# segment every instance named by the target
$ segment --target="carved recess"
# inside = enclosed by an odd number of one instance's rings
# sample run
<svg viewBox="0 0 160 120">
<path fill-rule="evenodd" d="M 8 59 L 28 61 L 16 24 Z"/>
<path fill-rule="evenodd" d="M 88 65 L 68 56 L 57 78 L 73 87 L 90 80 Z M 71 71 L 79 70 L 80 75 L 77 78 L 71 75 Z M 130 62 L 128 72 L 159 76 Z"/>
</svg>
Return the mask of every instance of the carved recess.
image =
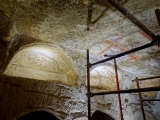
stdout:
<svg viewBox="0 0 160 120">
<path fill-rule="evenodd" d="M 74 67 L 70 60 L 66 57 L 60 52 L 52 49 L 50 48 L 44 47 L 44 48 L 36 46 L 32 46 L 34 47 L 29 47 L 22 50 L 16 54 L 8 66 L 7 71 L 6 69 L 5 74 L 13 76 L 15 76 L 27 78 L 32 78 L 40 80 L 49 80 L 60 81 L 66 84 L 73 85 L 77 84 L 77 76 L 75 72 Z"/>
</svg>

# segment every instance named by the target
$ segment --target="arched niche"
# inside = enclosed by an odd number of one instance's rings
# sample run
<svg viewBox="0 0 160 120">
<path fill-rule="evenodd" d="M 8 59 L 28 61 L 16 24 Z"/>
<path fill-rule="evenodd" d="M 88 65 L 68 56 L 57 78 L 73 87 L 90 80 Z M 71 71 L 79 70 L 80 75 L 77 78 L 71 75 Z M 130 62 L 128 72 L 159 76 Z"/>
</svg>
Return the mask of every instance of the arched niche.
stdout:
<svg viewBox="0 0 160 120">
<path fill-rule="evenodd" d="M 50 113 L 45 111 L 40 110 L 38 111 L 31 112 L 29 113 L 19 117 L 17 120 L 60 120 L 58 117 L 53 114 Z"/>
<path fill-rule="evenodd" d="M 33 79 L 51 81 L 56 81 L 71 85 L 75 85 L 77 82 L 77 75 L 75 71 L 74 66 L 69 58 L 59 51 L 54 49 L 50 47 L 37 45 L 34 46 L 28 47 L 21 50 L 15 55 L 9 64 L 6 71 L 4 73 L 7 75 L 19 77 L 29 78 Z"/>
<path fill-rule="evenodd" d="M 116 79 L 115 71 L 114 67 L 108 66 L 99 66 L 95 68 L 90 71 L 90 83 L 91 87 L 102 88 L 109 90 L 117 90 Z M 118 74 L 119 82 L 119 84 L 122 79 L 122 75 L 118 70 Z"/>
<path fill-rule="evenodd" d="M 101 111 L 97 110 L 96 110 L 91 117 L 91 120 L 114 120 L 112 117 Z"/>
</svg>

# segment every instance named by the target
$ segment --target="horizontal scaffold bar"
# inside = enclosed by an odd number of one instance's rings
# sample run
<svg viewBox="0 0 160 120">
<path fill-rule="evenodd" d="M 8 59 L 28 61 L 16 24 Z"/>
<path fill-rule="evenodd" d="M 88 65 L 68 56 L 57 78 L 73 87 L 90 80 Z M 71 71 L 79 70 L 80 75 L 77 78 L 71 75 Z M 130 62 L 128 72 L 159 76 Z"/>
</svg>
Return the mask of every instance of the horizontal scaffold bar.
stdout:
<svg viewBox="0 0 160 120">
<path fill-rule="evenodd" d="M 143 102 L 144 101 L 160 101 L 160 99 L 144 99 L 142 100 L 138 100 Z"/>
<path fill-rule="evenodd" d="M 142 78 L 138 79 L 138 78 L 134 80 L 131 81 L 141 81 L 153 79 L 160 78 L 160 76 L 154 76 L 152 77 Z"/>
<path fill-rule="evenodd" d="M 92 93 L 91 91 L 90 96 L 91 97 L 99 95 L 114 94 L 125 93 L 131 93 L 144 92 L 155 91 L 159 91 L 160 89 L 160 87 L 147 87 L 149 88 L 145 88 L 133 89 L 124 90 L 114 91 L 110 91 L 104 92 Z"/>
<path fill-rule="evenodd" d="M 143 49 L 150 47 L 154 45 L 152 41 L 151 43 L 149 43 L 139 47 L 133 49 L 122 53 L 116 55 L 105 59 L 94 63 L 89 65 L 91 66 L 90 67 L 98 64 L 103 63 L 116 58 L 129 54 Z"/>
</svg>

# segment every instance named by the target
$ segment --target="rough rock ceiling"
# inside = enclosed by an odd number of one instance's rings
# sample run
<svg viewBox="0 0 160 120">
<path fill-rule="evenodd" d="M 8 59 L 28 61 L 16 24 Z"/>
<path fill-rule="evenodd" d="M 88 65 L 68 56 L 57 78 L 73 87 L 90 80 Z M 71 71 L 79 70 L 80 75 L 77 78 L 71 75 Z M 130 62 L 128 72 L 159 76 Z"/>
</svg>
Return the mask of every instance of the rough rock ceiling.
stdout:
<svg viewBox="0 0 160 120">
<path fill-rule="evenodd" d="M 91 61 L 103 59 L 103 53 L 113 54 L 126 51 L 139 46 L 150 42 L 151 38 L 138 28 L 132 23 L 124 16 L 114 8 L 108 4 L 108 2 L 104 0 L 58 0 L 48 0 L 50 1 L 40 0 L 0 0 L 1 3 L 0 8 L 0 12 L 2 17 L 0 22 L 1 24 L 0 33 L 1 31 L 1 38 L 4 43 L 10 43 L 15 42 L 17 36 L 25 36 L 31 38 L 38 43 L 47 43 L 51 45 L 67 48 L 68 49 L 84 55 L 85 57 L 85 50 L 90 48 L 91 52 Z M 153 47 L 148 49 L 140 51 L 136 53 L 131 54 L 124 57 L 120 58 L 118 62 L 120 70 L 125 71 L 136 76 L 140 77 L 156 75 L 159 75 L 160 66 L 160 62 L 159 47 Z M 151 30 L 155 33 L 158 34 L 160 31 L 154 10 L 160 8 L 160 4 L 159 0 L 129 0 L 120 0 L 121 3 L 144 24 Z M 94 25 L 90 26 L 90 30 L 87 32 L 87 15 L 88 7 L 91 2 L 93 2 L 93 10 L 92 21 L 96 20 L 99 17 L 103 10 L 105 10 L 104 14 Z"/>
<path fill-rule="evenodd" d="M 68 81 L 72 77 L 77 80 L 77 86 L 68 87 L 68 85 L 61 84 L 57 85 L 59 83 L 51 84 L 54 82 L 42 82 L 44 83 L 39 85 L 36 83 L 43 83 L 38 81 L 28 82 L 23 82 L 22 89 L 30 88 L 34 90 L 40 90 L 46 92 L 51 91 L 52 94 L 56 94 L 56 96 L 47 98 L 47 105 L 51 105 L 56 106 L 54 110 L 66 113 L 69 120 L 73 118 L 75 112 L 84 114 L 87 113 L 86 98 L 86 89 L 84 85 L 86 78 L 86 49 L 90 49 L 90 59 L 91 63 L 99 60 L 104 59 L 103 54 L 115 54 L 126 51 L 144 44 L 151 42 L 151 38 L 138 28 L 119 12 L 108 4 L 105 0 L 92 0 L 93 3 L 93 13 L 91 21 L 95 21 L 101 14 L 104 10 L 104 15 L 101 16 L 95 24 L 91 25 L 89 31 L 87 31 L 87 17 L 88 7 L 91 1 L 91 0 L 1 0 L 0 1 L 0 54 L 4 49 L 6 56 L 5 60 L 9 59 L 11 61 L 5 73 L 10 70 L 13 76 L 18 76 L 27 77 L 33 74 L 32 73 L 33 69 L 30 70 L 26 67 L 36 68 L 38 72 L 34 72 L 32 79 L 34 75 L 39 75 L 39 71 L 40 69 L 44 78 L 45 76 L 44 71 L 52 71 L 56 72 L 60 70 L 65 76 L 68 71 Z M 117 59 L 118 68 L 121 79 L 121 88 L 126 89 L 136 87 L 130 81 L 136 77 L 145 77 L 157 75 L 160 75 L 160 49 L 156 46 L 155 46 Z M 160 33 L 160 31 L 154 11 L 158 8 L 160 9 L 160 4 L 159 0 L 120 0 L 126 8 L 151 30 L 156 34 Z M 108 111 L 118 119 L 118 115 L 117 98 L 109 96 L 102 96 L 93 98 L 94 103 L 93 110 L 104 108 L 111 111 Z M 141 112 L 137 111 L 137 105 L 129 103 L 139 100 L 132 96 L 125 95 L 121 98 L 125 99 L 126 106 L 125 104 L 124 114 L 126 119 L 131 119 L 135 120 L 135 116 L 140 116 Z M 28 97 L 28 93 L 23 95 L 21 89 L 17 95 L 13 89 L 10 86 L 3 89 L 10 89 L 11 94 L 15 94 L 13 98 L 4 92 L 2 95 L 6 96 L 3 100 L 6 106 L 8 98 L 15 99 L 17 96 L 16 103 L 21 99 L 25 102 L 24 106 L 33 100 L 34 105 L 36 109 L 39 104 L 37 101 L 37 97 L 33 94 L 33 99 L 27 102 L 22 99 Z M 102 81 L 104 76 L 109 77 L 105 73 L 109 73 L 112 78 L 115 79 L 114 70 L 107 67 L 113 68 L 113 61 L 109 61 L 94 69 L 91 73 L 95 70 L 95 81 L 99 84 L 96 79 L 96 74 L 100 75 Z M 41 56 L 39 52 L 39 46 L 44 46 L 47 50 L 52 51 L 56 50 L 62 52 L 65 56 L 61 63 L 59 58 L 57 64 L 53 61 L 44 55 Z M 160 85 L 159 81 L 140 83 L 141 87 L 155 86 Z M 104 80 L 107 86 L 101 86 L 111 89 L 115 88 L 115 84 L 109 87 L 108 87 L 112 82 Z M 72 64 L 65 67 L 65 57 L 69 58 Z M 38 48 L 35 54 L 31 52 L 27 54 L 26 50 L 31 50 L 36 47 Z M 146 93 L 149 97 L 154 98 L 158 93 Z M 148 103 L 144 106 L 149 106 L 149 112 L 153 113 L 150 108 L 153 106 Z M 76 76 L 72 71 L 70 66 L 74 65 Z M 159 104 L 155 104 L 155 111 L 158 111 Z M 52 75 L 57 75 L 53 74 L 44 79 L 51 79 Z M 24 65 L 24 69 L 20 69 L 19 65 Z M 0 60 L 0 65 L 8 62 L 4 61 L 2 64 L 1 62 L 1 53 Z M 18 105 L 21 111 L 22 108 L 22 103 Z M 17 66 L 10 68 L 14 62 Z M 54 69 L 49 67 L 60 65 Z M 31 62 L 29 62 L 31 58 L 36 58 Z M 45 66 L 38 66 L 43 62 Z M 45 65 L 49 62 L 50 60 L 51 65 Z M 159 117 L 159 112 L 154 112 Z M 21 55 L 25 55 L 28 57 L 21 57 Z M 9 80 L 12 78 L 10 77 L 4 80 Z M 57 102 L 60 104 L 57 109 Z M 9 108 L 16 105 L 17 104 L 13 104 Z M 60 81 L 62 79 L 60 75 L 59 77 Z M 10 83 L 16 83 L 15 80 Z M 38 99 L 42 98 L 41 94 Z M 47 60 L 46 64 L 43 60 Z M 94 81 L 92 81 L 93 87 L 94 85 Z M 32 87 L 28 87 L 30 83 Z M 8 111 L 4 115 L 8 115 Z M 55 48 L 52 50 L 49 48 Z M 62 98 L 60 99 L 59 94 Z"/>
</svg>

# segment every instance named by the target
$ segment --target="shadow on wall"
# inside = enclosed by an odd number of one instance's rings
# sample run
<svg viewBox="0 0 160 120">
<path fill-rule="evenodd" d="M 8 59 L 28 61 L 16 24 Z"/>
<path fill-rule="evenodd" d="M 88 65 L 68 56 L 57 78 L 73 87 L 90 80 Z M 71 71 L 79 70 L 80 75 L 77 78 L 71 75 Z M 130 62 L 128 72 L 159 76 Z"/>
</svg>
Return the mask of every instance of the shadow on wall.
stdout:
<svg viewBox="0 0 160 120">
<path fill-rule="evenodd" d="M 91 120 L 115 120 L 113 118 L 105 113 L 102 112 L 98 110 L 96 110 L 91 117 Z"/>
<path fill-rule="evenodd" d="M 20 117 L 21 118 L 16 119 L 19 120 L 61 120 L 59 119 L 55 116 L 52 114 L 48 112 L 42 111 L 34 111 L 36 112 L 32 112 Z"/>
</svg>

